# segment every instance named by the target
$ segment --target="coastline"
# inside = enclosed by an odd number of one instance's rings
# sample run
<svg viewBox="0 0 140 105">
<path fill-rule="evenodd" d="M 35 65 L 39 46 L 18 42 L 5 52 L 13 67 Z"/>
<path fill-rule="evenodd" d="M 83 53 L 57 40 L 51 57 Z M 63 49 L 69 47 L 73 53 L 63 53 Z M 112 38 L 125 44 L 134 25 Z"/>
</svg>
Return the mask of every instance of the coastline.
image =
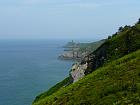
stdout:
<svg viewBox="0 0 140 105">
<path fill-rule="evenodd" d="M 105 42 L 105 39 L 101 40 L 88 43 L 84 43 L 74 42 L 73 39 L 70 43 L 69 41 L 65 46 L 62 47 L 64 48 L 63 53 L 58 56 L 58 59 L 63 60 L 71 60 L 80 61 L 86 57 L 88 55 L 97 49 L 101 44 Z"/>
</svg>

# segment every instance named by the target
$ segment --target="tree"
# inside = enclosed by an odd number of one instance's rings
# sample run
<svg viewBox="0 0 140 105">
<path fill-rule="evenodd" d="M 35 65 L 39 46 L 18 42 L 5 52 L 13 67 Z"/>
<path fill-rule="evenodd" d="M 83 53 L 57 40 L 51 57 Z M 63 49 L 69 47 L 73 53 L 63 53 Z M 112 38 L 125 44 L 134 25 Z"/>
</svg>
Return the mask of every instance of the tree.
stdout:
<svg viewBox="0 0 140 105">
<path fill-rule="evenodd" d="M 131 28 L 131 26 L 125 25 L 124 28 L 125 29 Z"/>
<path fill-rule="evenodd" d="M 116 31 L 116 33 L 111 36 L 113 37 L 117 36 L 118 33 Z"/>
<path fill-rule="evenodd" d="M 109 36 L 108 35 L 108 39 L 111 39 L 113 37 Z"/>
<path fill-rule="evenodd" d="M 123 29 L 123 27 L 119 27 L 118 31 L 121 32 Z"/>
<path fill-rule="evenodd" d="M 140 17 L 138 20 L 138 24 L 140 24 Z"/>
</svg>

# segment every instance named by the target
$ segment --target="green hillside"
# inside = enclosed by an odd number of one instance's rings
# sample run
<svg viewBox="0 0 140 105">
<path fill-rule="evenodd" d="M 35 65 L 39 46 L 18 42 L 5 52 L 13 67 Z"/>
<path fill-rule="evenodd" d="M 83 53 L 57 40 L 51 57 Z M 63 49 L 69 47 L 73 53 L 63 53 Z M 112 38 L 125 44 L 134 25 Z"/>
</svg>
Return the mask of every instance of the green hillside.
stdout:
<svg viewBox="0 0 140 105">
<path fill-rule="evenodd" d="M 88 62 L 88 68 L 86 72 L 87 72 L 87 74 L 91 73 L 92 72 L 103 65 L 104 63 L 108 63 L 119 58 L 124 56 L 139 49 L 140 49 L 140 23 L 135 24 L 137 25 L 131 26 L 126 26 L 120 30 L 110 38 L 103 43 L 97 50 L 87 56 L 88 57 L 81 62 L 83 63 Z"/>
<path fill-rule="evenodd" d="M 105 42 L 105 39 L 97 41 L 96 42 L 88 43 L 80 43 L 79 45 L 79 49 L 80 47 L 79 51 L 83 53 L 86 52 L 90 53 L 94 51 L 99 47 Z"/>
<path fill-rule="evenodd" d="M 106 65 L 101 68 L 98 69 L 84 78 L 78 82 L 67 87 L 63 87 L 58 91 L 50 96 L 43 98 L 45 99 L 40 100 L 33 104 L 34 105 L 88 105 L 92 104 L 105 105 L 119 105 L 120 103 L 125 105 L 126 104 L 131 104 L 133 103 L 135 105 L 140 103 L 140 50 L 136 52 L 135 52 L 117 60 Z"/>
<path fill-rule="evenodd" d="M 109 36 L 107 40 L 98 48 L 87 56 L 81 61 L 81 65 L 87 63 L 88 67 L 86 71 L 85 72 L 86 76 L 82 79 L 75 83 L 72 83 L 73 81 L 71 76 L 70 76 L 61 82 L 57 84 L 49 90 L 36 97 L 36 98 L 33 103 L 33 105 L 97 105 L 132 105 L 139 105 L 140 101 L 140 22 L 138 22 L 133 26 L 129 26 L 121 27 L 118 32 L 111 36 Z"/>
<path fill-rule="evenodd" d="M 97 41 L 90 43 L 77 43 L 73 41 L 72 42 L 68 42 L 64 47 L 64 51 L 58 58 L 61 60 L 74 60 L 79 61 L 92 52 L 93 52 L 99 47 L 107 40 L 104 39 L 102 40 Z"/>
</svg>

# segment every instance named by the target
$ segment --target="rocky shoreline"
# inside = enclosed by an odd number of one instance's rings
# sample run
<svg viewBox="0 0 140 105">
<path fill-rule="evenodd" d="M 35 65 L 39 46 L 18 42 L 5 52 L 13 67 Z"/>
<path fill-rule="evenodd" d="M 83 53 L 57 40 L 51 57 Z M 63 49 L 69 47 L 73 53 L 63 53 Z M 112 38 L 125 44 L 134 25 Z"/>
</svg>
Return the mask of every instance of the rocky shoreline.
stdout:
<svg viewBox="0 0 140 105">
<path fill-rule="evenodd" d="M 63 53 L 57 57 L 59 58 L 57 59 L 64 60 L 72 60 L 81 61 L 83 59 L 92 52 L 96 50 L 101 44 L 105 42 L 105 40 L 101 40 L 99 41 L 98 41 L 90 43 L 78 43 L 73 41 L 69 42 L 63 47 L 64 49 Z"/>
<path fill-rule="evenodd" d="M 69 42 L 62 48 L 64 48 L 64 52 L 60 55 L 59 54 L 58 59 L 63 60 L 80 60 L 82 56 L 81 52 L 79 51 L 80 49 L 79 43 L 76 43 L 73 41 Z"/>
</svg>

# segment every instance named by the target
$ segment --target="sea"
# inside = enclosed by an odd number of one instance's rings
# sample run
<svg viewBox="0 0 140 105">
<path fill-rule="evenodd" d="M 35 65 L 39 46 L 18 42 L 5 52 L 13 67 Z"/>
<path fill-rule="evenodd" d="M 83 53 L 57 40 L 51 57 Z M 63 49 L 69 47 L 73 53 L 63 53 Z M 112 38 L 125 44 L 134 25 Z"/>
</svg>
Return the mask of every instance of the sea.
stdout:
<svg viewBox="0 0 140 105">
<path fill-rule="evenodd" d="M 45 91 L 69 75 L 69 72 L 71 67 L 73 63 L 73 61 L 69 61 L 57 60 L 58 56 L 62 53 L 64 49 L 62 47 L 68 42 L 65 40 L 47 40 L 43 39 L 39 40 L 40 39 L 34 40 L 23 40 L 9 39 L 11 40 L 5 39 L 7 40 L 0 40 L 0 105 L 31 105 L 36 96 Z"/>
</svg>

